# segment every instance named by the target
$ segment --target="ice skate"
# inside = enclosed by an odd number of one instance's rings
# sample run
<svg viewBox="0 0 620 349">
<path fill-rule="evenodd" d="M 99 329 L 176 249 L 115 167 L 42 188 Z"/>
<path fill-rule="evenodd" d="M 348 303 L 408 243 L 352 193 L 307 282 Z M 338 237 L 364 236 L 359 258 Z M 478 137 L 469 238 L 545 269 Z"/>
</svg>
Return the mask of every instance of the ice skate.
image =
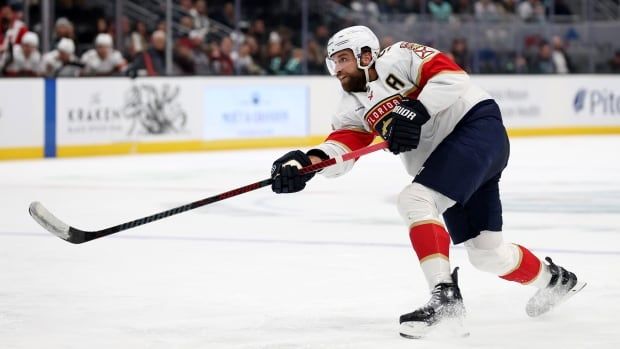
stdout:
<svg viewBox="0 0 620 349">
<path fill-rule="evenodd" d="M 458 286 L 457 267 L 452 274 L 452 283 L 441 283 L 436 285 L 432 292 L 431 298 L 427 304 L 410 313 L 400 316 L 400 336 L 407 338 L 416 339 L 425 337 L 428 333 L 441 324 L 446 323 L 451 323 L 453 331 L 459 336 L 467 336 L 469 333 L 463 329 L 463 320 L 465 316 L 465 310 L 460 290 Z"/>
<path fill-rule="evenodd" d="M 559 266 L 555 265 L 549 257 L 544 258 L 548 263 L 549 270 L 552 276 L 548 286 L 546 288 L 538 290 L 534 296 L 529 300 L 526 306 L 526 313 L 531 317 L 536 317 L 549 311 L 575 294 L 580 291 L 586 286 L 586 282 L 579 282 L 577 276 L 573 273 Z"/>
</svg>

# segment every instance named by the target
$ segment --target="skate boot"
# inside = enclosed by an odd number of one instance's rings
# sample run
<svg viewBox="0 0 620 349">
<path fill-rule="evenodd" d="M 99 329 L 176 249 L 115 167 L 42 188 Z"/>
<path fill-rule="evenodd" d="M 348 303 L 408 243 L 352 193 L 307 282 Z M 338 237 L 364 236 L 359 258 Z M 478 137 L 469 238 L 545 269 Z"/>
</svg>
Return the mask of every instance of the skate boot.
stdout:
<svg viewBox="0 0 620 349">
<path fill-rule="evenodd" d="M 559 266 L 555 265 L 549 257 L 546 257 L 547 265 L 552 276 L 550 282 L 546 288 L 538 290 L 528 302 L 526 306 L 526 313 L 531 317 L 535 317 L 543 314 L 549 311 L 575 294 L 580 291 L 586 286 L 586 282 L 579 282 L 577 276 L 573 273 Z"/>
<path fill-rule="evenodd" d="M 416 339 L 425 337 L 429 332 L 442 323 L 453 319 L 459 336 L 465 336 L 469 334 L 463 328 L 463 319 L 465 315 L 465 310 L 460 290 L 458 286 L 457 267 L 452 274 L 452 283 L 441 283 L 436 285 L 432 292 L 431 298 L 427 304 L 410 313 L 400 316 L 400 334 L 402 337 Z"/>
</svg>

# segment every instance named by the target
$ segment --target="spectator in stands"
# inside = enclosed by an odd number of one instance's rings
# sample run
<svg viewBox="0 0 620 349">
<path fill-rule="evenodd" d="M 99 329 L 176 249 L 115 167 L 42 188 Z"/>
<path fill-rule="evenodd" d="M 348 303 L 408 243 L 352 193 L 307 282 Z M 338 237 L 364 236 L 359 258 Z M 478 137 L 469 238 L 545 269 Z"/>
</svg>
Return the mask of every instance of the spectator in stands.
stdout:
<svg viewBox="0 0 620 349">
<path fill-rule="evenodd" d="M 230 1 L 225 3 L 221 11 L 216 14 L 214 18 L 217 21 L 231 28 L 235 28 L 236 19 L 235 18 L 235 10 L 233 2 Z"/>
<path fill-rule="evenodd" d="M 96 30 L 98 34 L 102 33 L 113 34 L 113 30 L 110 25 L 109 21 L 104 17 L 98 17 L 96 23 Z"/>
<path fill-rule="evenodd" d="M 554 65 L 556 73 L 560 74 L 564 74 L 571 73 L 573 69 L 571 62 L 566 51 L 565 44 L 561 37 L 555 35 L 552 39 L 552 58 Z"/>
<path fill-rule="evenodd" d="M 299 48 L 293 48 L 291 54 L 283 68 L 282 74 L 289 75 L 298 75 L 302 74 L 302 64 L 304 57 L 303 50 Z"/>
<path fill-rule="evenodd" d="M 22 38 L 28 31 L 28 29 L 24 22 L 19 19 L 19 13 L 21 10 L 21 4 L 16 2 L 9 5 L 4 5 L 0 7 L 0 56 L 8 50 L 10 45 L 20 44 Z M 10 52 L 6 53 L 10 55 Z"/>
<path fill-rule="evenodd" d="M 41 67 L 41 74 L 48 77 L 65 76 L 78 76 L 80 72 L 82 65 L 78 62 L 78 58 L 74 55 L 75 49 L 75 45 L 72 39 L 66 38 L 61 38 L 58 43 L 56 49 L 43 55 Z"/>
<path fill-rule="evenodd" d="M 180 20 L 180 26 L 178 30 L 180 36 L 183 36 L 188 37 L 190 30 L 191 32 L 194 28 L 194 24 L 192 18 L 189 16 L 182 16 Z"/>
<path fill-rule="evenodd" d="M 75 36 L 74 27 L 71 21 L 64 17 L 59 17 L 56 21 L 54 29 L 54 37 L 53 39 L 56 44 L 63 38 L 67 38 L 75 41 Z"/>
<path fill-rule="evenodd" d="M 521 19 L 527 22 L 543 22 L 545 19 L 545 8 L 540 0 L 523 0 L 519 5 L 517 9 L 519 15 Z"/>
<path fill-rule="evenodd" d="M 467 46 L 467 42 L 465 38 L 455 38 L 452 43 L 452 48 L 451 46 L 450 52 L 452 55 L 454 61 L 465 71 L 469 73 L 472 71 L 471 66 L 471 56 Z"/>
<path fill-rule="evenodd" d="M 205 33 L 208 33 L 210 25 L 210 21 L 208 17 L 208 13 L 207 4 L 205 0 L 197 0 L 195 4 L 194 3 L 194 8 L 191 9 L 189 13 L 193 20 L 195 29 L 204 29 Z"/>
<path fill-rule="evenodd" d="M 136 21 L 133 26 L 128 42 L 126 43 L 127 47 L 125 48 L 127 56 L 131 59 L 141 52 L 147 48 L 148 42 L 148 33 L 145 22 L 140 21 Z"/>
<path fill-rule="evenodd" d="M 551 46 L 548 42 L 544 41 L 539 45 L 538 55 L 531 62 L 530 72 L 536 74 L 551 74 L 556 73 L 556 68 L 552 56 L 553 52 Z"/>
<path fill-rule="evenodd" d="M 251 51 L 250 45 L 246 42 L 241 44 L 237 54 L 233 54 L 233 58 L 235 65 L 235 70 L 241 75 L 262 75 L 263 71 L 254 61 L 250 53 Z"/>
<path fill-rule="evenodd" d="M 111 35 L 106 33 L 99 33 L 95 40 L 95 48 L 87 51 L 82 56 L 80 60 L 84 65 L 83 75 L 106 76 L 116 75 L 125 70 L 127 63 L 119 51 L 113 49 L 113 41 Z"/>
<path fill-rule="evenodd" d="M 193 8 L 192 0 L 179 0 L 179 7 L 182 16 L 190 16 L 190 14 Z"/>
<path fill-rule="evenodd" d="M 157 29 L 151 36 L 151 46 L 137 54 L 133 62 L 127 67 L 127 74 L 132 77 L 139 76 L 159 76 L 166 75 L 166 59 L 165 55 L 166 41 L 166 33 Z"/>
<path fill-rule="evenodd" d="M 14 45 L 11 57 L 9 61 L 4 63 L 5 76 L 38 76 L 40 68 L 41 56 L 38 50 L 39 42 L 38 36 L 33 32 L 26 32 L 21 39 L 21 44 Z"/>
<path fill-rule="evenodd" d="M 478 0 L 474 5 L 475 18 L 480 21 L 494 21 L 498 20 L 499 16 L 499 11 L 498 7 L 495 3 L 490 0 Z"/>
<path fill-rule="evenodd" d="M 234 68 L 234 64 L 230 55 L 233 45 L 232 40 L 228 37 L 224 37 L 221 41 L 219 45 L 215 44 L 210 47 L 210 53 L 209 57 L 214 74 L 219 75 L 232 75 L 235 73 Z"/>
<path fill-rule="evenodd" d="M 431 14 L 434 20 L 441 21 L 446 21 L 450 20 L 452 13 L 452 6 L 448 1 L 444 0 L 431 0 L 428 4 L 429 13 Z"/>
<path fill-rule="evenodd" d="M 213 74 L 211 67 L 211 65 L 205 44 L 205 34 L 204 29 L 195 29 L 190 32 L 189 37 L 190 41 L 189 42 L 192 58 L 194 64 L 195 75 L 209 75 Z"/>
<path fill-rule="evenodd" d="M 307 47 L 307 53 L 306 58 L 308 62 L 308 73 L 312 75 L 316 75 L 325 74 L 325 61 L 326 53 L 324 50 L 315 39 L 309 39 Z"/>
<path fill-rule="evenodd" d="M 281 41 L 279 37 L 276 39 L 271 39 L 268 45 L 268 49 L 267 54 L 269 60 L 268 63 L 268 70 L 269 74 L 275 75 L 279 75 L 283 69 L 283 53 Z"/>
</svg>

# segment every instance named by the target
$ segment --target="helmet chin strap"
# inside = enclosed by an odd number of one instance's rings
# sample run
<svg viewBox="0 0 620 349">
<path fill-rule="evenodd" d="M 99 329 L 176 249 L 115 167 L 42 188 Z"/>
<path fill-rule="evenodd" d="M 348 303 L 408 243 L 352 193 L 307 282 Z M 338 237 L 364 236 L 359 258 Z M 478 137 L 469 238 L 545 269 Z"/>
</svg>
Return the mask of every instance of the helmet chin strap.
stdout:
<svg viewBox="0 0 620 349">
<path fill-rule="evenodd" d="M 361 66 L 361 62 L 362 61 L 358 60 L 358 68 L 364 71 L 365 79 L 366 79 L 366 83 L 365 87 L 367 91 L 368 90 L 370 81 L 369 70 L 371 68 L 375 61 L 374 57 L 366 66 Z"/>
<path fill-rule="evenodd" d="M 366 80 L 366 84 L 365 86 L 366 90 L 368 90 L 370 81 L 369 72 L 369 66 L 365 67 L 363 69 L 365 76 Z"/>
</svg>

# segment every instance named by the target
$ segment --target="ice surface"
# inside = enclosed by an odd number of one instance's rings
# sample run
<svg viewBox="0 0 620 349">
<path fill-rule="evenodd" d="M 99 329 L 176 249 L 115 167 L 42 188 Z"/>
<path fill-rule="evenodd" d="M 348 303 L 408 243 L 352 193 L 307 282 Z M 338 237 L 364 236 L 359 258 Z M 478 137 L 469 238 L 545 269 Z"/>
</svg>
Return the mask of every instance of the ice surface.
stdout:
<svg viewBox="0 0 620 349">
<path fill-rule="evenodd" d="M 584 290 L 552 313 L 532 320 L 524 313 L 525 302 L 536 291 L 475 270 L 468 262 L 465 251 L 457 246 L 451 250 L 453 265 L 461 265 L 460 278 L 468 314 L 469 339 L 453 339 L 438 335 L 417 342 L 398 337 L 398 316 L 428 300 L 428 290 L 394 203 L 397 195 L 409 181 L 398 158 L 384 151 L 363 157 L 349 175 L 331 180 L 316 176 L 303 193 L 277 196 L 266 188 L 89 243 L 74 246 L 46 232 L 27 215 L 29 202 L 38 200 L 62 220 L 81 229 L 93 230 L 130 220 L 267 178 L 272 161 L 286 149 L 270 150 L 0 162 L 0 348 L 453 348 L 620 348 L 617 318 L 620 313 L 620 155 L 620 137 L 519 138 L 512 141 L 511 161 L 502 181 L 506 239 L 526 245 L 542 257 L 548 255 L 589 283 Z"/>
</svg>

